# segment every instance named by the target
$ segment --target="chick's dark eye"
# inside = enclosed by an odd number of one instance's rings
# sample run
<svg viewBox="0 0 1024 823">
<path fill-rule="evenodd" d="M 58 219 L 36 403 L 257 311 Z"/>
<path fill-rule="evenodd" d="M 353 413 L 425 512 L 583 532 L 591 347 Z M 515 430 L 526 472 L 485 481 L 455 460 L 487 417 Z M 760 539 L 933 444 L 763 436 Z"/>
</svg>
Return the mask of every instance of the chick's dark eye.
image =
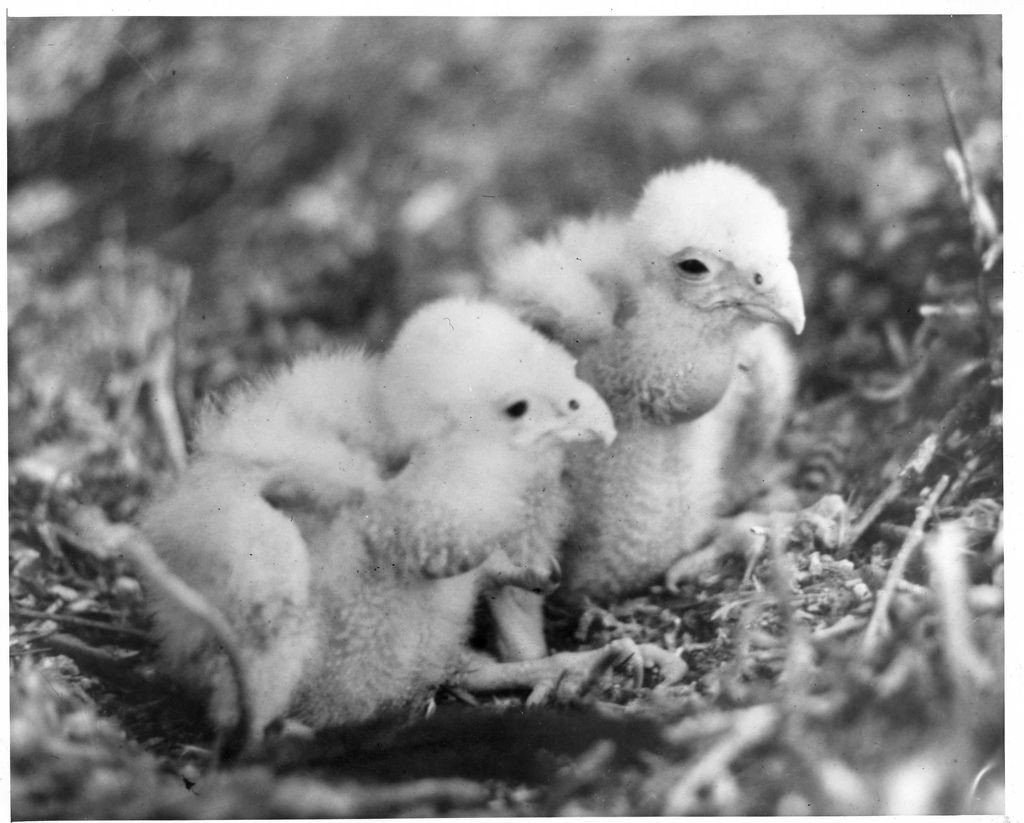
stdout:
<svg viewBox="0 0 1024 823">
<path fill-rule="evenodd" d="M 698 259 L 692 258 L 676 262 L 676 268 L 680 271 L 691 275 L 707 273 L 709 269 L 703 262 Z"/>
<path fill-rule="evenodd" d="M 505 413 L 508 417 L 513 419 L 522 417 L 528 411 L 528 404 L 526 400 L 520 400 L 506 407 Z"/>
<path fill-rule="evenodd" d="M 753 278 L 755 285 L 759 286 L 763 285 L 764 281 L 764 276 L 760 273 L 754 273 Z"/>
</svg>

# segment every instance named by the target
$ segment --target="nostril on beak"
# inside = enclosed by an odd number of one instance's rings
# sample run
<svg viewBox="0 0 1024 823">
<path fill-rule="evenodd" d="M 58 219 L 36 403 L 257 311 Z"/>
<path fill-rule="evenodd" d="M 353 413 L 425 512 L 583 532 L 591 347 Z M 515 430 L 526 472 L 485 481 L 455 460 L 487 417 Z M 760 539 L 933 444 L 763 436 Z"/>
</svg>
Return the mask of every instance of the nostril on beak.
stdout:
<svg viewBox="0 0 1024 823">
<path fill-rule="evenodd" d="M 571 411 L 575 411 L 579 409 L 580 405 L 579 401 L 573 398 L 568 401 L 568 406 Z"/>
</svg>

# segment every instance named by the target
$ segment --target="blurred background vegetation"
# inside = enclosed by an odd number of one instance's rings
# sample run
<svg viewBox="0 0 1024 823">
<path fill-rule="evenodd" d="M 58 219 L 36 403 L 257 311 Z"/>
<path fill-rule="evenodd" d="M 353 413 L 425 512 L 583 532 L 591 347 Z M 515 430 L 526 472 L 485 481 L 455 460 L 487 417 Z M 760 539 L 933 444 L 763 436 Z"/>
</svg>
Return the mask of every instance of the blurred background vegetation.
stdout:
<svg viewBox="0 0 1024 823">
<path fill-rule="evenodd" d="M 140 590 L 122 559 L 99 556 L 61 524 L 63 502 L 98 503 L 113 522 L 131 520 L 150 491 L 184 456 L 165 425 L 175 406 L 188 421 L 201 397 L 307 348 L 353 341 L 379 348 L 415 304 L 443 293 L 481 291 L 489 257 L 507 243 L 544 233 L 562 215 L 628 208 L 647 176 L 660 169 L 711 155 L 744 164 L 775 189 L 789 210 L 809 318 L 798 344 L 803 369 L 800 409 L 821 409 L 810 442 L 847 428 L 846 448 L 861 462 L 833 487 L 857 510 L 891 480 L 916 443 L 957 397 L 975 392 L 983 408 L 963 431 L 951 429 L 923 486 L 939 471 L 956 477 L 943 518 L 978 511 L 971 584 L 1002 587 L 1001 500 L 1001 269 L 990 231 L 984 247 L 943 153 L 956 141 L 939 85 L 945 79 L 975 183 L 1001 221 L 1001 19 L 995 16 L 821 17 L 248 19 L 176 18 L 8 18 L 8 301 L 11 548 L 12 657 L 44 655 L 59 627 L 73 626 L 92 644 L 135 644 L 121 661 L 148 662 Z M 97 788 L 97 806 L 64 797 L 66 785 L 88 785 L 65 749 L 56 760 L 48 738 L 71 734 L 85 694 L 153 751 L 185 751 L 196 736 L 174 732 L 160 713 L 173 701 L 80 676 L 66 657 L 42 659 L 68 675 L 75 708 L 49 709 L 55 678 L 20 668 L 12 736 L 22 809 L 34 816 L 152 814 L 140 789 L 137 807 L 107 805 L 121 784 Z M 927 726 L 938 761 L 959 749 L 945 738 L 950 703 L 931 634 L 910 637 L 883 677 L 832 642 L 825 685 L 868 713 L 864 735 L 837 737 L 838 720 L 824 726 L 822 747 L 861 743 L 845 754 L 857 772 L 890 786 L 889 758 L 879 758 L 897 721 Z M 676 635 L 694 669 L 693 692 L 713 704 L 727 682 L 756 691 L 779 674 L 769 666 L 745 672 L 735 608 L 714 607 L 748 595 L 736 582 L 689 592 L 681 623 L 629 624 L 658 638 Z M 780 766 L 769 793 L 709 810 L 761 814 L 783 810 L 792 764 L 755 757 L 752 763 Z M 899 543 L 875 533 L 852 554 L 858 576 L 877 588 Z M 1001 741 L 1002 694 L 997 687 L 968 724 L 985 752 Z M 822 814 L 904 808 L 878 799 L 873 785 L 852 805 L 828 789 L 815 807 Z M 958 810 L 949 779 L 942 765 L 913 812 Z M 994 666 L 1001 663 L 1001 598 L 984 623 L 973 623 Z M 828 587 L 828 620 L 871 603 L 851 598 L 846 577 Z M 619 800 L 585 808 L 659 814 L 664 808 Z M 904 534 L 920 497 L 893 509 Z M 993 257 L 980 301 L 979 255 Z M 97 773 L 91 752 L 81 759 L 83 775 Z M 171 409 L 157 389 L 173 383 Z"/>
<path fill-rule="evenodd" d="M 209 352 L 214 341 L 254 335 L 255 358 L 268 359 L 342 335 L 380 343 L 414 304 L 440 292 L 477 289 L 489 254 L 506 243 L 545 231 L 559 215 L 628 207 L 645 179 L 657 169 L 711 155 L 744 163 L 776 189 L 789 209 L 810 314 L 804 350 L 852 330 L 854 359 L 885 316 L 913 326 L 923 281 L 935 265 L 916 260 L 935 238 L 926 236 L 895 260 L 887 253 L 905 243 L 915 226 L 904 218 L 933 207 L 938 194 L 956 205 L 941 150 L 952 141 L 936 78 L 945 76 L 964 124 L 989 128 L 982 151 L 999 154 L 1000 26 L 998 17 L 733 17 L 729 18 L 373 19 L 13 19 L 8 22 L 9 303 L 12 326 L 32 318 L 81 344 L 82 329 L 68 330 L 68 288 L 79 289 L 82 310 L 99 297 L 82 282 L 115 278 L 131 268 L 185 265 L 193 275 L 185 338 Z M 836 379 L 832 364 L 817 364 L 822 392 Z M 11 350 L 16 368 L 24 346 L 17 334 Z M 185 405 L 207 385 L 183 391 Z M 213 384 L 229 376 L 223 363 Z"/>
</svg>

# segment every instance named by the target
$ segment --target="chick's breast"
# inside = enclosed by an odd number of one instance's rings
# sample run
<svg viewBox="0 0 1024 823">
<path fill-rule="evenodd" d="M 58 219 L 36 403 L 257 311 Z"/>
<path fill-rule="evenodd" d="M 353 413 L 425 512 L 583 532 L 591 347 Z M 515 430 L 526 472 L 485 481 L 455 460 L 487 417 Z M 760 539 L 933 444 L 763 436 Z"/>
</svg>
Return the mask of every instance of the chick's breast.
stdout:
<svg viewBox="0 0 1024 823">
<path fill-rule="evenodd" d="M 664 426 L 639 420 L 620 426 L 619 438 L 605 450 L 585 449 L 570 455 L 569 484 L 575 500 L 575 519 L 565 545 L 563 588 L 603 598 L 634 591 L 658 581 L 676 558 L 699 547 L 706 540 L 714 524 L 723 486 L 721 467 L 730 443 L 729 432 L 733 404 L 730 391 L 715 410 L 685 425 Z"/>
<path fill-rule="evenodd" d="M 562 480 L 562 455 L 558 455 L 560 459 L 556 469 L 539 473 L 531 487 L 523 496 L 523 515 L 519 528 L 497 542 L 496 547 L 502 550 L 514 564 L 523 567 L 537 566 L 557 554 L 560 542 L 571 520 L 572 506 L 568 491 Z"/>
<path fill-rule="evenodd" d="M 409 713 L 453 673 L 469 631 L 469 619 L 478 589 L 472 572 L 438 580 L 399 574 L 377 556 L 354 518 L 341 517 L 321 543 L 311 547 L 313 571 L 312 610 L 316 617 L 318 654 L 310 659 L 291 708 L 296 715 L 314 726 L 354 724 L 386 715 Z"/>
</svg>

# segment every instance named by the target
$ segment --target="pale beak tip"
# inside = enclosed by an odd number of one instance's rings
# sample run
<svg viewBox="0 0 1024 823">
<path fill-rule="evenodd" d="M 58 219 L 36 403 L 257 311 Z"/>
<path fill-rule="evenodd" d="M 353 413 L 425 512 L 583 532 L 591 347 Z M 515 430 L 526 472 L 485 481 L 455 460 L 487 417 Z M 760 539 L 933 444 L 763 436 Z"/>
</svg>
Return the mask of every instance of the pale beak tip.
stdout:
<svg viewBox="0 0 1024 823">
<path fill-rule="evenodd" d="M 607 420 L 596 421 L 578 430 L 578 442 L 599 442 L 606 447 L 611 445 L 615 440 L 617 436 L 617 431 L 610 416 Z"/>
<path fill-rule="evenodd" d="M 602 399 L 601 404 L 601 419 L 599 423 L 595 428 L 596 433 L 601 441 L 606 447 L 611 445 L 615 440 L 617 436 L 617 430 L 613 416 L 610 410 Z"/>
<path fill-rule="evenodd" d="M 787 261 L 777 274 L 778 284 L 774 299 L 776 303 L 776 310 L 783 321 L 790 326 L 796 335 L 800 335 L 805 328 L 806 320 L 804 301 L 798 274 L 791 262 Z"/>
<path fill-rule="evenodd" d="M 604 446 L 610 446 L 616 438 L 617 434 L 614 417 L 611 411 L 604 400 L 592 386 L 581 381 L 575 394 L 582 407 L 576 415 L 575 424 L 583 439 L 590 442 L 600 441 Z"/>
</svg>

